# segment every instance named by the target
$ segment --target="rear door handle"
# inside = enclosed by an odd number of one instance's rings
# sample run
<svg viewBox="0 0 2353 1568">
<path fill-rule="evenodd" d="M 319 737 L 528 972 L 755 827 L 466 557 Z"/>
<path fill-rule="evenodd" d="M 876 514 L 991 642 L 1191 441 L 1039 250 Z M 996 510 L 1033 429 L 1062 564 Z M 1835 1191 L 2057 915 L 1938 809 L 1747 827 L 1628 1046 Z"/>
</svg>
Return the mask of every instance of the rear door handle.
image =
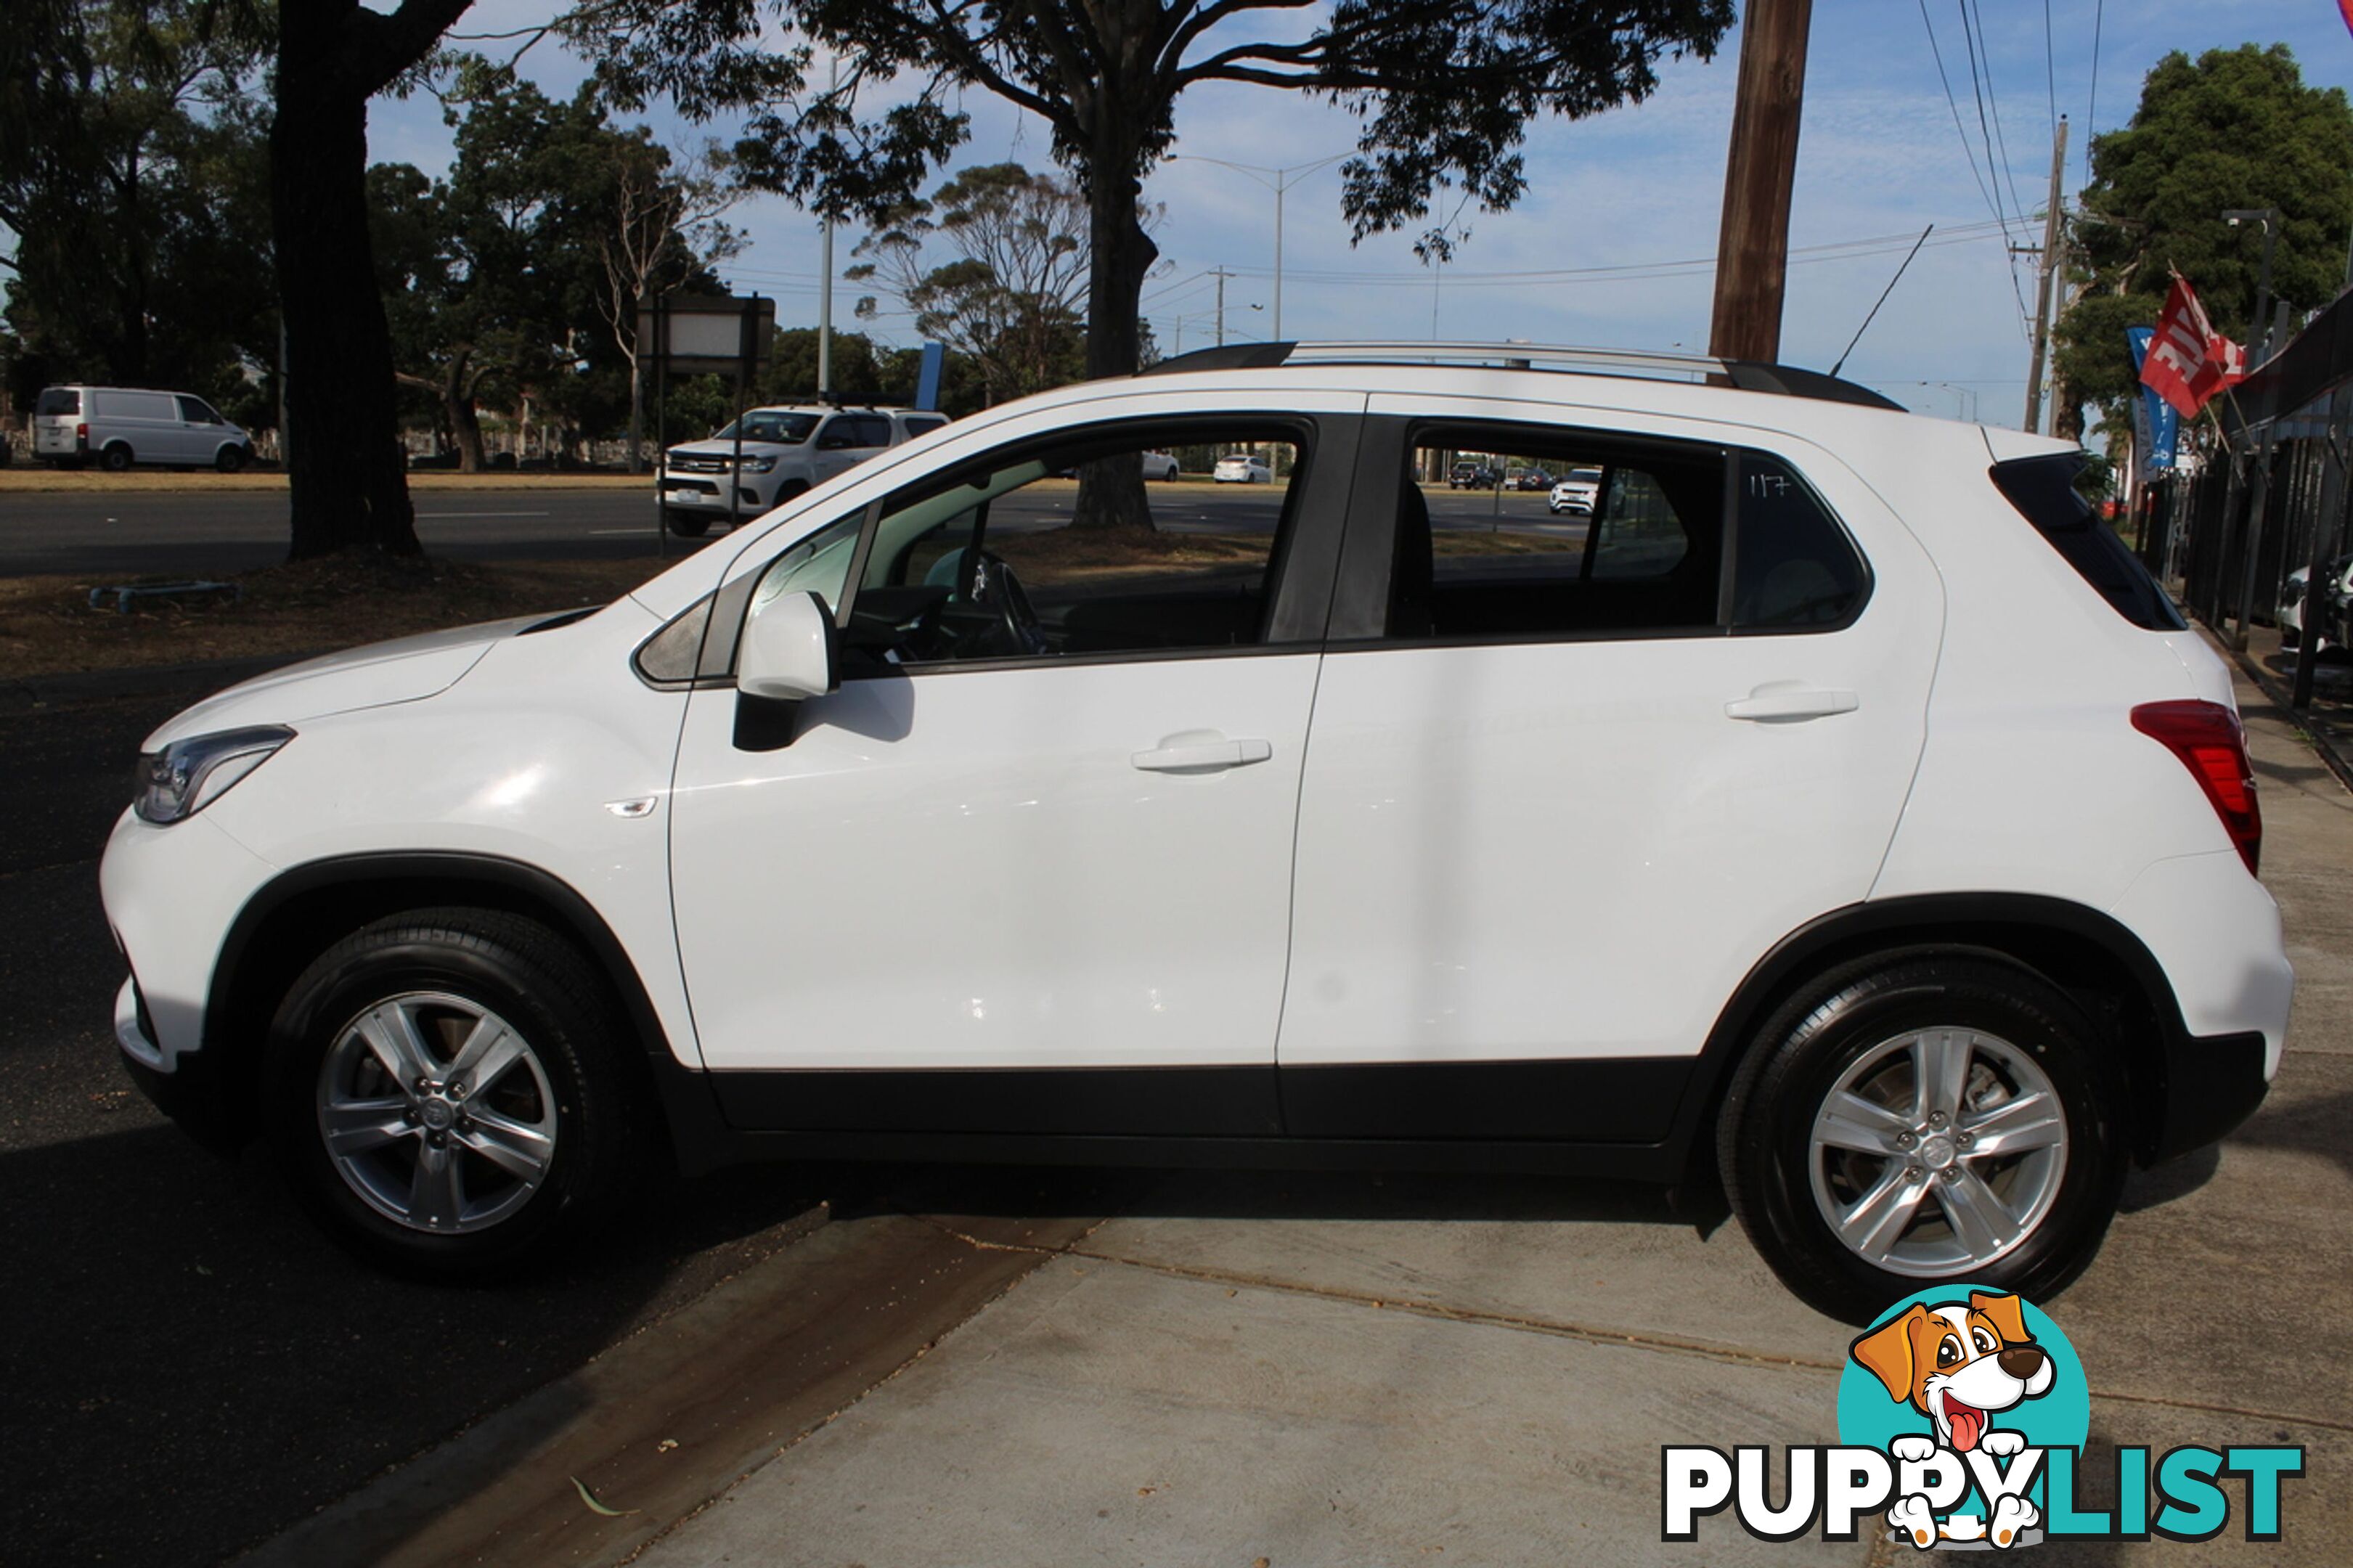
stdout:
<svg viewBox="0 0 2353 1568">
<path fill-rule="evenodd" d="M 1725 711 L 1728 718 L 1752 721 L 1791 721 L 1855 711 L 1859 706 L 1859 696 L 1853 691 L 1814 688 L 1789 682 L 1767 684 L 1755 689 L 1748 697 L 1725 703 Z"/>
<path fill-rule="evenodd" d="M 1170 737 L 1161 747 L 1132 753 L 1132 765 L 1139 770 L 1166 773 L 1210 773 L 1265 761 L 1271 757 L 1271 742 L 1259 739 L 1224 740 Z"/>
</svg>

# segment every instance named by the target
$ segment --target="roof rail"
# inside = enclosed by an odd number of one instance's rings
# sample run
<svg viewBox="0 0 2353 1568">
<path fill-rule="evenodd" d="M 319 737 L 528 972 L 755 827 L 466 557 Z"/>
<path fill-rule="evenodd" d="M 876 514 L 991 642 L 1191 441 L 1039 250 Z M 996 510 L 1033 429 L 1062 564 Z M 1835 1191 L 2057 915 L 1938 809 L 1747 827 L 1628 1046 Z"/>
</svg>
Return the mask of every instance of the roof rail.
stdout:
<svg viewBox="0 0 2353 1568">
<path fill-rule="evenodd" d="M 1259 342 L 1217 346 L 1160 362 L 1140 374 L 1152 374 L 1298 364 L 1460 364 L 1713 382 L 1743 389 L 1903 411 L 1903 405 L 1857 384 L 1799 367 L 1675 353 L 1535 343 L 1367 340 L 1360 341 Z"/>
</svg>

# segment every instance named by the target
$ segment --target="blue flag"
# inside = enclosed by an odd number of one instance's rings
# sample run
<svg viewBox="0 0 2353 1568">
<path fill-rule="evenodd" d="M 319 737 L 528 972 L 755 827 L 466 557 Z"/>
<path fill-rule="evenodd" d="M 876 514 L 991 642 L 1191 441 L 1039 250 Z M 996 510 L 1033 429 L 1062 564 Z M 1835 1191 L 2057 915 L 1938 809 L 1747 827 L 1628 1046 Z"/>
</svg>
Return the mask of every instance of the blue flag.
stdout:
<svg viewBox="0 0 2353 1568">
<path fill-rule="evenodd" d="M 2133 421 L 2137 449 L 2140 455 L 2142 479 L 2150 480 L 2174 468 L 2179 418 L 2175 409 L 2153 391 L 2143 384 L 2133 405 Z M 2137 371 L 2143 365 L 2154 331 L 2148 327 L 2127 328 L 2126 334 Z"/>
</svg>

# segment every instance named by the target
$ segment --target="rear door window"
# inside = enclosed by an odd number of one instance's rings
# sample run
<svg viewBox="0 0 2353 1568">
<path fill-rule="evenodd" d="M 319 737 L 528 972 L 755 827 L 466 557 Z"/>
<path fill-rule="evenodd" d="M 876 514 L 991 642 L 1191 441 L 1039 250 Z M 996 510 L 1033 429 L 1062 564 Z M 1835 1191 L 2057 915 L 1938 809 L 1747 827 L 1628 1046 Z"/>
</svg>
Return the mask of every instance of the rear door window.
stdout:
<svg viewBox="0 0 2353 1568">
<path fill-rule="evenodd" d="M 1868 590 L 1868 574 L 1859 552 L 1810 486 L 1774 457 L 1752 451 L 1739 453 L 1737 542 L 1733 626 L 1739 632 L 1798 631 L 1842 625 L 1859 609 Z"/>
<path fill-rule="evenodd" d="M 79 388 L 51 387 L 41 392 L 36 408 L 36 416 L 66 417 L 78 417 L 82 410 Z"/>
</svg>

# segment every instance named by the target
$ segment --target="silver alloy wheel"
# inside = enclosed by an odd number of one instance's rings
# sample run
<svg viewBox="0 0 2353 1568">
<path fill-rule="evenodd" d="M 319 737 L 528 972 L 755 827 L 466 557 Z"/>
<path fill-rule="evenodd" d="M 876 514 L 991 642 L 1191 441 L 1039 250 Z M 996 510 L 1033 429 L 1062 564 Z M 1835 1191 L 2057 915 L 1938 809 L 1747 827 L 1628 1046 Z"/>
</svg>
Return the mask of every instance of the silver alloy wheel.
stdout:
<svg viewBox="0 0 2353 1568">
<path fill-rule="evenodd" d="M 446 993 L 413 991 L 379 1000 L 343 1026 L 322 1061 L 316 1093 L 317 1126 L 329 1158 L 350 1188 L 375 1212 L 406 1228 L 435 1235 L 466 1234 L 495 1226 L 526 1204 L 544 1181 L 556 1150 L 556 1097 L 543 1065 L 522 1033 L 480 1004 Z"/>
<path fill-rule="evenodd" d="M 2020 1246 L 2049 1213 L 2061 1190 L 2068 1161 L 2068 1126 L 2057 1089 L 2025 1050 L 1996 1036 L 1961 1026 L 1908 1031 L 1869 1048 L 1833 1085 L 1814 1116 L 1808 1153 L 1811 1190 L 1820 1215 L 1845 1247 L 1875 1268 L 1909 1278 L 1950 1275 L 1991 1263 Z"/>
</svg>

